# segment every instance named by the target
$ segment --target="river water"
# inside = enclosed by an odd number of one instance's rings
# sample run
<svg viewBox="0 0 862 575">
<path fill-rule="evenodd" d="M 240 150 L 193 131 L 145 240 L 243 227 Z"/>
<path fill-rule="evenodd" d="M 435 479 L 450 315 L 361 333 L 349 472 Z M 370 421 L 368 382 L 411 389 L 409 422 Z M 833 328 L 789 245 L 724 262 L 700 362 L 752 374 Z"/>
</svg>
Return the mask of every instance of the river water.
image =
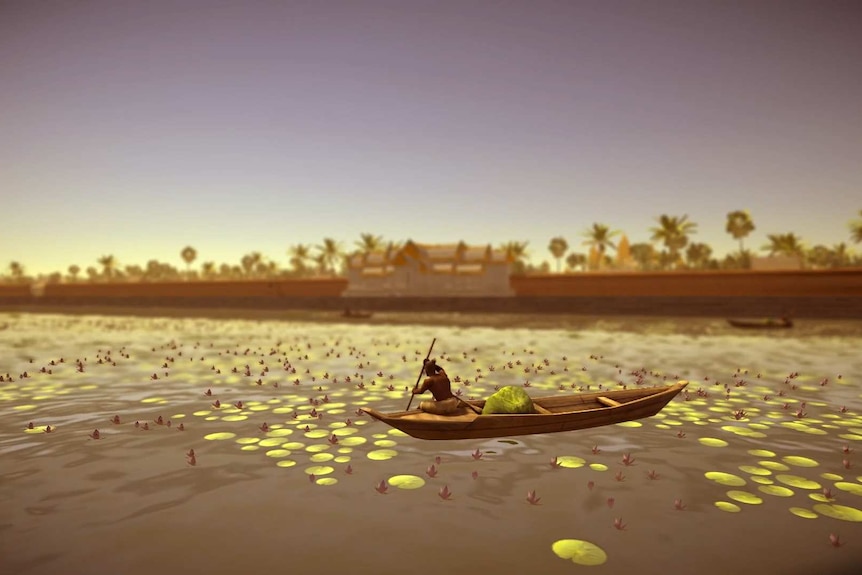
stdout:
<svg viewBox="0 0 862 575">
<path fill-rule="evenodd" d="M 529 319 L 450 321 L 448 327 L 405 317 L 365 324 L 297 319 L 277 321 L 157 317 L 0 314 L 0 551 L 0 574 L 131 575 L 158 572 L 226 574 L 267 572 L 334 573 L 520 573 L 757 574 L 851 573 L 862 571 L 862 324 L 809 322 L 781 332 L 737 332 L 714 320 L 625 320 L 537 324 Z M 389 412 L 403 409 L 433 337 L 435 356 L 464 397 L 487 397 L 496 385 L 523 385 L 534 396 L 690 381 L 687 390 L 652 419 L 574 432 L 497 439 L 442 442 L 413 439 L 355 412 L 362 405 Z"/>
</svg>

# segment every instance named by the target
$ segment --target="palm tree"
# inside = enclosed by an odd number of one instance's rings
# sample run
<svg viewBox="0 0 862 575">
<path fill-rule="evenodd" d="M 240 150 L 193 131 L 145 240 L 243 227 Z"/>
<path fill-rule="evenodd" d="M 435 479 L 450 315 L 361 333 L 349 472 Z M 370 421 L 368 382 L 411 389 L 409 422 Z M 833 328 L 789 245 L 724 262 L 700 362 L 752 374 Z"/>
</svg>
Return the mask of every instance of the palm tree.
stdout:
<svg viewBox="0 0 862 575">
<path fill-rule="evenodd" d="M 112 255 L 106 255 L 98 258 L 97 262 L 103 267 L 103 276 L 108 279 L 112 279 L 115 275 L 117 264 L 116 258 Z"/>
<path fill-rule="evenodd" d="M 355 243 L 360 253 L 366 254 L 370 252 L 377 251 L 383 249 L 383 240 L 382 236 L 366 233 L 362 233 L 360 236 L 360 240 Z"/>
<path fill-rule="evenodd" d="M 311 248 L 307 245 L 303 244 L 297 244 L 289 248 L 288 252 L 290 264 L 293 270 L 296 274 L 301 276 L 306 274 L 307 270 L 307 263 L 311 257 L 310 252 Z"/>
<path fill-rule="evenodd" d="M 649 229 L 652 233 L 651 240 L 663 242 L 669 253 L 667 257 L 660 257 L 660 262 L 663 267 L 673 267 L 679 262 L 679 253 L 688 243 L 688 235 L 696 232 L 697 224 L 688 221 L 688 215 L 683 215 L 682 217 L 672 216 L 668 216 L 663 214 L 657 220 L 660 226 Z"/>
<path fill-rule="evenodd" d="M 79 266 L 75 264 L 68 266 L 68 271 L 73 281 L 77 282 L 77 277 L 81 270 Z"/>
<path fill-rule="evenodd" d="M 830 249 L 831 263 L 832 267 L 843 267 L 849 264 L 851 260 L 851 256 L 848 250 L 848 246 L 843 242 L 836 244 Z"/>
<path fill-rule="evenodd" d="M 566 240 L 562 237 L 555 237 L 550 240 L 548 248 L 549 250 L 557 261 L 557 272 L 560 273 L 561 259 L 567 251 L 569 246 Z"/>
<path fill-rule="evenodd" d="M 828 247 L 818 244 L 807 250 L 805 256 L 808 263 L 815 268 L 825 268 L 829 266 L 832 260 L 832 254 Z"/>
<path fill-rule="evenodd" d="M 740 253 L 744 251 L 743 238 L 747 237 L 755 228 L 748 211 L 737 210 L 727 214 L 726 232 L 730 234 L 739 241 Z"/>
<path fill-rule="evenodd" d="M 792 233 L 784 234 L 770 234 L 766 236 L 770 243 L 761 248 L 769 251 L 770 256 L 780 255 L 791 256 L 802 256 L 804 253 L 804 248 L 801 242 L 801 238 Z"/>
<path fill-rule="evenodd" d="M 336 273 L 336 266 L 341 260 L 344 254 L 340 243 L 331 238 L 324 238 L 323 243 L 317 247 L 319 253 L 323 255 L 324 269 L 328 269 L 334 276 Z"/>
<path fill-rule="evenodd" d="M 186 270 L 187 276 L 191 275 L 190 271 L 190 267 L 197 257 L 197 253 L 195 249 L 190 246 L 186 246 L 181 252 L 181 257 L 186 264 L 187 268 Z"/>
<path fill-rule="evenodd" d="M 21 263 L 16 261 L 11 261 L 8 267 L 10 274 L 14 281 L 19 282 L 23 281 L 24 277 L 24 267 Z"/>
<path fill-rule="evenodd" d="M 689 245 L 686 251 L 686 259 L 690 267 L 703 269 L 706 268 L 712 254 L 712 250 L 711 247 L 704 243 L 695 242 Z"/>
<path fill-rule="evenodd" d="M 635 243 L 630 246 L 630 252 L 632 257 L 639 265 L 642 271 L 647 271 L 652 269 L 652 265 L 655 255 L 653 246 L 647 243 Z"/>
<path fill-rule="evenodd" d="M 516 274 L 523 274 L 526 270 L 526 265 L 528 258 L 528 253 L 527 248 L 529 242 L 509 241 L 499 246 L 499 249 L 505 252 L 507 259 L 512 262 L 512 272 Z"/>
<path fill-rule="evenodd" d="M 851 233 L 851 238 L 854 243 L 862 243 L 862 209 L 859 212 L 860 219 L 857 219 L 850 222 L 849 226 Z"/>
<path fill-rule="evenodd" d="M 202 268 L 201 266 L 202 274 L 204 279 L 212 279 L 216 272 L 216 266 L 215 262 L 211 261 L 207 261 L 202 263 Z"/>
<path fill-rule="evenodd" d="M 249 276 L 257 270 L 258 265 L 263 259 L 260 252 L 252 252 L 247 254 L 241 258 L 241 265 L 244 272 L 245 276 Z"/>
<path fill-rule="evenodd" d="M 579 268 L 582 269 L 586 266 L 587 262 L 587 257 L 585 254 L 572 252 L 567 256 L 566 260 L 566 264 L 568 268 L 574 270 Z"/>
<path fill-rule="evenodd" d="M 604 260 L 606 248 L 609 247 L 616 249 L 616 245 L 611 240 L 612 237 L 621 234 L 619 230 L 610 231 L 609 227 L 602 224 L 594 223 L 592 227 L 583 234 L 587 239 L 583 244 L 593 247 L 597 250 L 598 254 L 599 268 Z"/>
</svg>

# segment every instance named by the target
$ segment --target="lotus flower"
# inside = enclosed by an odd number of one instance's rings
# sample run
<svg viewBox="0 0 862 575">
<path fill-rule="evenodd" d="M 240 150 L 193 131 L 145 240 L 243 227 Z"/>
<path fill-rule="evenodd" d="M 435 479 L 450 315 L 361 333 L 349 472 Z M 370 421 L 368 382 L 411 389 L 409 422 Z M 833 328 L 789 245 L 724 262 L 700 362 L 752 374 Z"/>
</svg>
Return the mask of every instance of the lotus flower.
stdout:
<svg viewBox="0 0 862 575">
<path fill-rule="evenodd" d="M 148 422 L 144 422 L 141 428 L 141 429 L 145 431 L 149 431 L 150 428 L 149 427 Z"/>
<path fill-rule="evenodd" d="M 557 457 L 555 456 L 550 462 L 550 466 L 553 468 L 558 468 L 561 466 L 561 462 L 559 462 Z"/>
<path fill-rule="evenodd" d="M 364 413 L 365 412 L 361 409 L 357 409 L 356 408 L 355 413 L 358 416 L 362 416 Z"/>
<path fill-rule="evenodd" d="M 594 445 L 592 448 L 592 452 L 593 454 L 597 454 L 601 453 L 601 449 L 597 446 L 599 445 Z"/>
<path fill-rule="evenodd" d="M 612 497 L 611 497 L 607 499 L 607 505 L 609 508 L 613 508 L 615 501 L 616 500 Z"/>
<path fill-rule="evenodd" d="M 221 406 L 220 402 L 221 401 L 217 400 L 216 401 L 212 403 L 212 405 L 215 409 L 219 409 Z"/>
<path fill-rule="evenodd" d="M 534 505 L 538 505 L 540 501 L 541 498 L 537 497 L 534 489 L 527 492 L 526 500 L 531 504 Z"/>
<path fill-rule="evenodd" d="M 614 527 L 619 530 L 625 530 L 626 526 L 627 525 L 622 522 L 622 518 L 615 518 L 614 521 Z"/>
<path fill-rule="evenodd" d="M 34 429 L 34 424 L 32 421 L 28 423 L 27 428 L 28 429 Z"/>
<path fill-rule="evenodd" d="M 590 491 L 595 487 L 595 482 L 591 480 L 592 481 L 588 481 L 587 486 Z"/>
<path fill-rule="evenodd" d="M 682 500 L 680 499 L 675 499 L 674 502 L 674 508 L 677 510 L 684 510 L 686 507 Z"/>
<path fill-rule="evenodd" d="M 260 431 L 264 432 L 268 432 L 269 431 L 269 427 L 267 423 L 265 421 L 263 424 L 259 426 Z"/>
<path fill-rule="evenodd" d="M 830 534 L 829 538 L 830 540 L 831 545 L 837 548 L 838 547 L 842 546 L 845 542 L 841 542 L 839 536 L 836 534 Z"/>
<path fill-rule="evenodd" d="M 479 475 L 478 471 L 476 471 L 474 470 L 471 474 L 472 479 L 474 480 L 478 479 Z"/>
<path fill-rule="evenodd" d="M 843 461 L 842 462 L 845 469 L 849 469 L 853 466 L 852 465 L 849 459 L 843 459 Z"/>
<path fill-rule="evenodd" d="M 234 407 L 241 410 L 243 409 L 243 405 L 242 401 L 238 401 L 234 403 Z"/>
<path fill-rule="evenodd" d="M 381 480 L 377 486 L 375 488 L 376 491 L 381 494 L 387 494 L 388 486 L 385 481 L 386 480 Z"/>
<path fill-rule="evenodd" d="M 833 500 L 834 498 L 830 488 L 823 488 L 822 491 L 824 497 L 830 500 Z"/>
<path fill-rule="evenodd" d="M 164 425 L 164 421 L 162 416 L 161 415 L 156 419 L 153 422 L 159 425 Z"/>
<path fill-rule="evenodd" d="M 842 450 L 844 454 L 848 454 L 852 452 L 853 451 L 851 447 L 848 445 L 844 445 L 842 449 Z"/>
<path fill-rule="evenodd" d="M 746 417 L 746 412 L 743 410 L 736 410 L 733 415 L 736 420 L 738 420 L 742 419 Z"/>
<path fill-rule="evenodd" d="M 120 423 L 120 419 L 118 415 L 115 415 L 110 421 L 114 424 L 118 424 Z"/>
<path fill-rule="evenodd" d="M 188 457 L 187 458 L 187 464 L 192 466 L 196 466 L 196 457 L 194 456 L 190 456 Z"/>
<path fill-rule="evenodd" d="M 618 482 L 621 482 L 625 480 L 625 477 L 622 471 L 620 471 L 616 473 L 615 478 Z"/>
<path fill-rule="evenodd" d="M 481 452 L 478 448 L 471 454 L 474 460 L 480 460 L 483 456 L 483 452 Z"/>
<path fill-rule="evenodd" d="M 438 492 L 439 497 L 444 500 L 450 500 L 452 496 L 452 492 L 449 490 L 448 485 L 444 485 Z"/>
<path fill-rule="evenodd" d="M 351 465 L 349 463 L 345 469 L 345 473 L 349 475 L 353 473 L 353 470 Z"/>
<path fill-rule="evenodd" d="M 185 431 L 185 428 L 183 423 L 180 423 L 177 428 L 178 431 Z"/>
<path fill-rule="evenodd" d="M 96 429 L 90 434 L 89 435 L 92 439 L 97 440 L 101 439 L 99 430 L 97 429 Z"/>
<path fill-rule="evenodd" d="M 677 433 L 677 437 L 680 438 L 685 438 L 686 436 L 686 434 L 684 432 L 680 431 Z"/>
<path fill-rule="evenodd" d="M 316 479 L 316 475 L 312 473 L 308 475 L 310 483 L 311 482 L 314 483 Z"/>
<path fill-rule="evenodd" d="M 647 472 L 647 475 L 649 479 L 654 480 L 659 479 L 660 476 L 655 470 L 651 470 Z"/>
<path fill-rule="evenodd" d="M 434 478 L 438 473 L 437 468 L 433 464 L 426 469 L 426 473 L 429 477 Z"/>
<path fill-rule="evenodd" d="M 623 456 L 622 461 L 624 465 L 629 466 L 633 464 L 635 460 L 635 459 L 631 457 L 630 453 L 625 453 Z"/>
<path fill-rule="evenodd" d="M 797 410 L 795 415 L 796 415 L 797 418 L 803 418 L 806 416 L 806 412 L 801 408 Z"/>
<path fill-rule="evenodd" d="M 437 465 L 440 465 L 442 461 L 442 458 L 439 456 L 435 456 L 435 458 L 434 460 Z"/>
<path fill-rule="evenodd" d="M 842 413 L 846 413 L 848 411 L 847 407 L 842 405 L 840 409 L 838 410 Z"/>
<path fill-rule="evenodd" d="M 45 431 L 45 433 L 50 433 L 54 431 L 54 427 L 53 429 L 50 425 L 47 425 Z"/>
</svg>

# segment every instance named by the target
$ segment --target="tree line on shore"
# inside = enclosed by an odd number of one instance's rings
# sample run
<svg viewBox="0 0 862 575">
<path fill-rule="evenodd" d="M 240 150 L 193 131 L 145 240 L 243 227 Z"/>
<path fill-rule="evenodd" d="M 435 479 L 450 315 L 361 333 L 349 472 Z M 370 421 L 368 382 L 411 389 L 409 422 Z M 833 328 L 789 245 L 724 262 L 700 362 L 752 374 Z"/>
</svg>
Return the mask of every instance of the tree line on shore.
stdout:
<svg viewBox="0 0 862 575">
<path fill-rule="evenodd" d="M 743 243 L 756 226 L 747 211 L 728 212 L 725 229 L 739 244 L 739 249 L 719 259 L 708 244 L 690 241 L 698 227 L 685 216 L 660 215 L 651 229 L 650 242 L 630 244 L 624 233 L 597 222 L 582 234 L 584 252 L 572 251 L 566 238 L 558 236 L 551 239 L 547 248 L 557 266 L 545 261 L 538 265 L 529 264 L 528 242 L 511 241 L 498 246 L 512 260 L 514 274 L 622 270 L 634 271 L 748 269 L 755 254 Z M 287 251 L 289 266 L 285 269 L 259 252 L 248 253 L 236 264 L 203 261 L 198 269 L 191 266 L 198 260 L 198 250 L 188 245 L 180 253 L 185 269 L 152 259 L 145 265 L 121 265 L 113 255 L 101 256 L 96 263 L 85 268 L 73 263 L 64 272 L 28 276 L 24 265 L 16 261 L 10 262 L 0 281 L 15 283 L 43 281 L 48 283 L 126 281 L 227 280 L 345 276 L 347 258 L 359 254 L 381 251 L 396 252 L 404 243 L 385 240 L 379 235 L 364 232 L 351 250 L 346 250 L 340 242 L 326 237 L 320 245 L 295 244 Z M 862 266 L 862 255 L 856 253 L 844 242 L 829 246 L 822 245 L 806 246 L 801 237 L 791 233 L 767 234 L 768 243 L 760 248 L 767 256 L 786 256 L 797 259 L 804 268 L 817 269 Z M 858 219 L 849 223 L 850 239 L 855 243 L 862 243 L 862 209 Z"/>
</svg>

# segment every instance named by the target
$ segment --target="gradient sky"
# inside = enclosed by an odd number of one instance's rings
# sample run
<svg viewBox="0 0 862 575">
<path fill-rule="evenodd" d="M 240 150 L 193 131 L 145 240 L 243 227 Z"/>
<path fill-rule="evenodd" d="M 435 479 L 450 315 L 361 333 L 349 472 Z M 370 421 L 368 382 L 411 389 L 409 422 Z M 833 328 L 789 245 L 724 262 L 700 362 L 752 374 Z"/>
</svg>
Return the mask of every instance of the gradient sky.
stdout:
<svg viewBox="0 0 862 575">
<path fill-rule="evenodd" d="M 550 237 L 560 234 L 581 251 L 582 233 L 595 221 L 626 231 L 632 242 L 646 241 L 658 214 L 687 215 L 700 226 L 693 240 L 711 244 L 720 256 L 737 245 L 723 230 L 728 211 L 748 208 L 757 226 L 748 243 L 760 248 L 769 233 L 797 232 L 808 245 L 849 241 L 848 223 L 862 207 L 862 4 L 857 1 L 537 1 L 220 1 L 159 0 L 53 1 L 0 1 L 0 267 L 17 259 L 33 274 L 95 264 L 99 255 L 114 254 L 121 265 L 144 264 L 152 258 L 180 265 L 179 251 L 190 243 L 202 260 L 236 263 L 254 249 L 285 266 L 291 243 L 318 243 L 327 235 L 351 247 L 363 231 L 394 240 L 482 243 L 527 240 L 534 260 L 548 259 Z"/>
</svg>

